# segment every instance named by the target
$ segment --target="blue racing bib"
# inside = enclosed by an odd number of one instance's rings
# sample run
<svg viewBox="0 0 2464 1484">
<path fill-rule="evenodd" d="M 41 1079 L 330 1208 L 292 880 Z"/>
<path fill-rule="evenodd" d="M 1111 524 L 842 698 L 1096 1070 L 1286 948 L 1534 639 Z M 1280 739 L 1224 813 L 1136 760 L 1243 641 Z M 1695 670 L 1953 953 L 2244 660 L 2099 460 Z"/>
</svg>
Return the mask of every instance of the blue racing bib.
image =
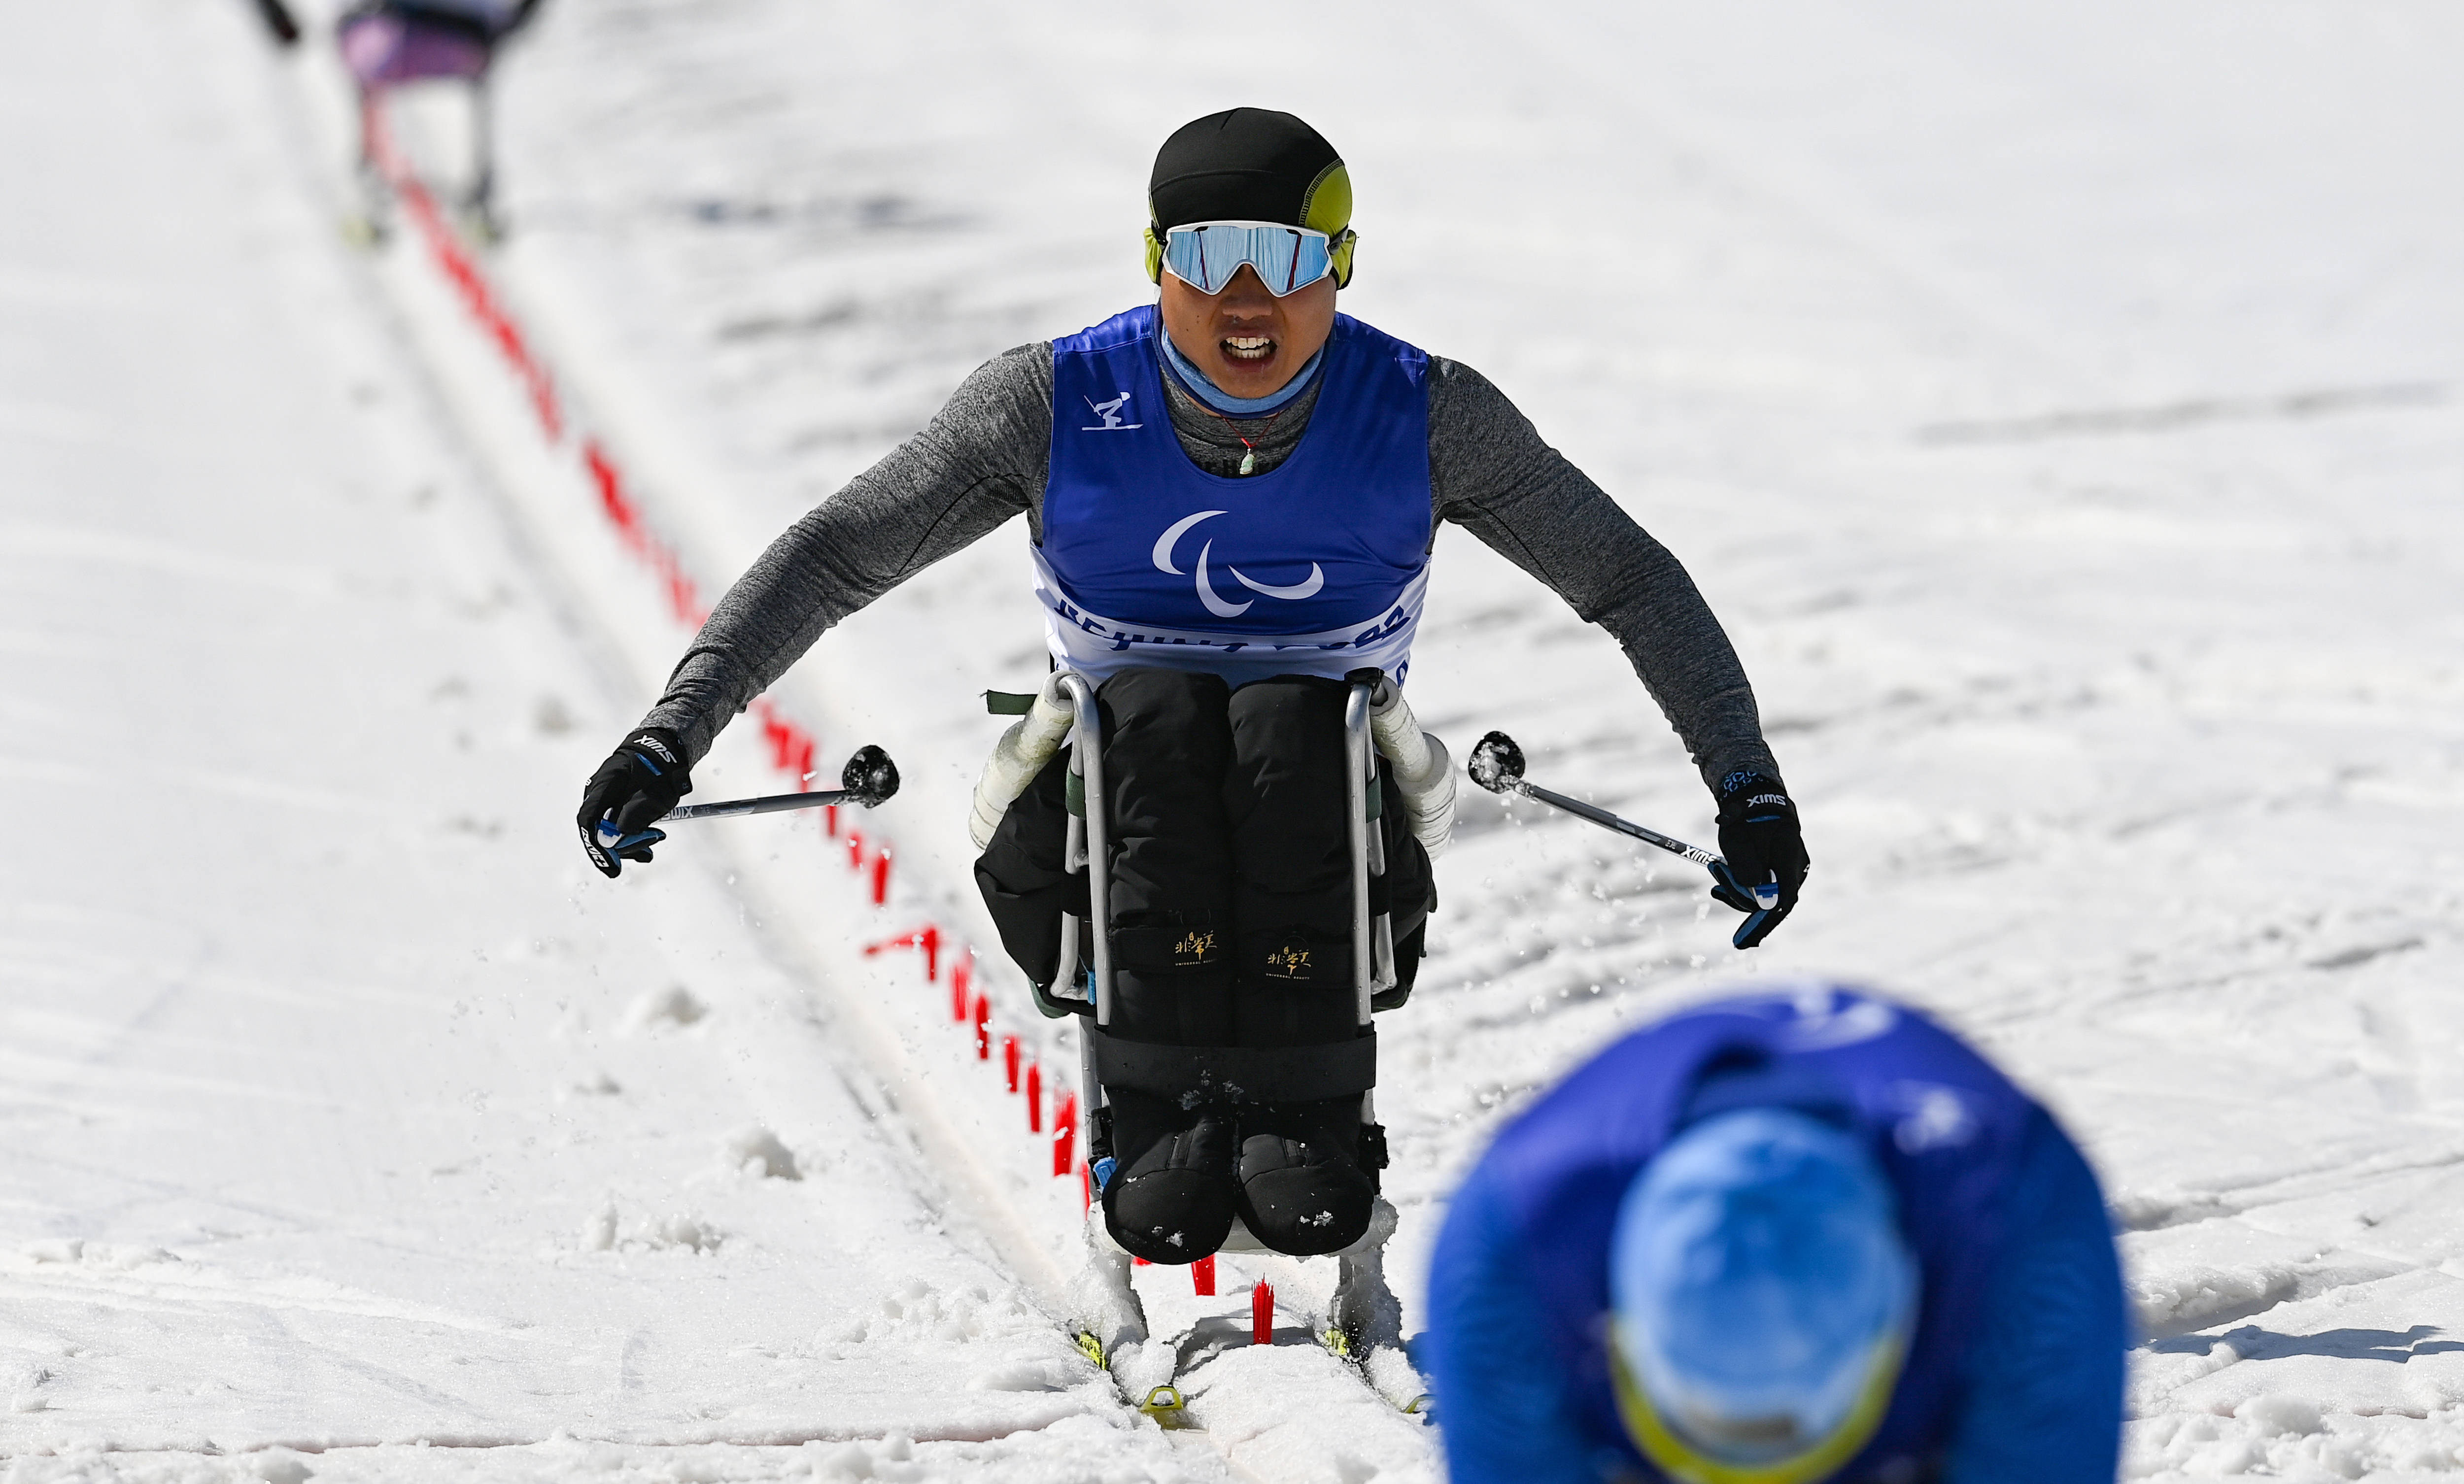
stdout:
<svg viewBox="0 0 2464 1484">
<path fill-rule="evenodd" d="M 1235 686 L 1281 673 L 1335 676 L 1371 665 L 1403 679 L 1425 592 L 1432 521 L 1425 353 L 1340 314 L 1324 353 L 1322 391 L 1298 447 L 1271 472 L 1229 479 L 1201 470 L 1181 447 L 1167 415 L 1155 308 L 1144 305 L 1055 343 L 1052 448 L 1035 575 L 1055 659 L 1100 681 L 1125 666 L 1160 666 L 1220 673 Z"/>
</svg>

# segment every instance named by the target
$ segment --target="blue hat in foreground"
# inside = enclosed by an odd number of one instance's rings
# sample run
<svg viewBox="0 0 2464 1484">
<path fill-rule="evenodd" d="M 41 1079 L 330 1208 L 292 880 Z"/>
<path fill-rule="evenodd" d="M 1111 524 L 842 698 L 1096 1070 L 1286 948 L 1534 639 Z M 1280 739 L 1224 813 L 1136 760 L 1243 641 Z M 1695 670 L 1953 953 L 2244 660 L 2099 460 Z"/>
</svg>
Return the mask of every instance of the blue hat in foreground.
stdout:
<svg viewBox="0 0 2464 1484">
<path fill-rule="evenodd" d="M 1807 1113 L 1768 1105 L 1721 1113 L 1683 1130 L 1643 1168 L 1622 1202 L 1610 1251 L 1617 1391 L 1627 1426 L 1647 1457 L 1663 1472 L 1689 1484 L 1794 1484 L 1832 1473 L 1869 1440 L 1886 1411 L 1913 1327 L 1921 1287 L 1918 1264 L 1899 1226 L 1896 1195 L 1872 1154 L 1850 1133 Z"/>
</svg>

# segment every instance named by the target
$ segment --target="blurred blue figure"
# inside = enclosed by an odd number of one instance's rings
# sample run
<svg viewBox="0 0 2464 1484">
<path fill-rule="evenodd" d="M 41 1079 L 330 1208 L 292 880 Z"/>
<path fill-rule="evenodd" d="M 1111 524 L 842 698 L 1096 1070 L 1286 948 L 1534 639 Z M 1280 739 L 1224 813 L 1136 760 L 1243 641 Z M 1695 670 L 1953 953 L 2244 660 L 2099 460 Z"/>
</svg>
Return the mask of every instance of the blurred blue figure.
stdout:
<svg viewBox="0 0 2464 1484">
<path fill-rule="evenodd" d="M 1704 1484 L 2109 1484 L 2116 1474 L 2127 1322 L 2116 1252 L 2095 1175 L 2051 1117 L 1961 1041 L 1912 1010 L 1827 985 L 1714 1002 L 1635 1033 L 1605 1051 L 1505 1129 L 1456 1195 L 1431 1263 L 1429 1361 L 1454 1484 L 1557 1484 L 1633 1478 Z"/>
</svg>

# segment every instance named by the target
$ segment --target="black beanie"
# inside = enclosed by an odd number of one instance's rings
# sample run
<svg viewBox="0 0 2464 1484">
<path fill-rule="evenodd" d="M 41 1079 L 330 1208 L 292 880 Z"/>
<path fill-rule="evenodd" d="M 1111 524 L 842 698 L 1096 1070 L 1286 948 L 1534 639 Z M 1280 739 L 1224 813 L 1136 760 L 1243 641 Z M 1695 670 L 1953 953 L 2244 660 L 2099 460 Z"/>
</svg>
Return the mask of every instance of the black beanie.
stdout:
<svg viewBox="0 0 2464 1484">
<path fill-rule="evenodd" d="M 1306 122 L 1289 113 L 1241 107 L 1201 118 L 1177 129 L 1160 147 L 1151 178 L 1150 204 L 1155 232 L 1189 223 L 1224 220 L 1273 222 L 1338 234 L 1350 224 L 1351 187 L 1343 161 L 1327 140 Z"/>
</svg>

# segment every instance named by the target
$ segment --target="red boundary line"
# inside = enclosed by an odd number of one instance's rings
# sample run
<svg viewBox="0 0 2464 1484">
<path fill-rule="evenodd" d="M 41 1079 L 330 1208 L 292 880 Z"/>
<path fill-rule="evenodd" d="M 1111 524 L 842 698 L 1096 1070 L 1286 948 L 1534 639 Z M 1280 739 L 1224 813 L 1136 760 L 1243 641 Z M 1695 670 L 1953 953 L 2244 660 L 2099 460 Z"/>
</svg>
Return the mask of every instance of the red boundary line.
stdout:
<svg viewBox="0 0 2464 1484">
<path fill-rule="evenodd" d="M 710 617 L 676 550 L 653 530 L 631 495 L 623 470 L 596 433 L 572 428 L 549 367 L 469 249 L 450 227 L 432 193 L 398 151 L 380 109 L 370 103 L 364 120 L 375 160 L 438 268 L 480 330 L 523 386 L 541 431 L 551 446 L 564 447 L 572 430 L 579 462 L 599 497 L 600 510 L 623 544 L 662 582 L 673 619 L 696 631 Z M 975 948 L 929 922 L 909 933 L 865 947 L 868 956 L 897 949 L 919 949 L 928 983 L 938 981 L 941 951 L 947 944 L 953 962 L 954 1021 L 973 1037 L 979 1059 L 991 1060 L 992 1005 L 986 991 L 968 992 Z M 813 777 L 817 741 L 810 731 L 762 696 L 750 706 L 772 751 L 772 765 L 802 782 Z M 1089 1176 L 1077 1141 L 1078 1102 L 1065 1079 L 1054 1079 L 1061 1099 L 1050 1119 L 1053 1176 Z M 1021 1079 L 1016 1036 L 1003 1036 L 1002 1068 L 1011 1092 L 1028 1096 L 1027 1127 L 1032 1135 L 1044 1128 L 1041 1064 L 1029 1058 Z M 882 841 L 867 862 L 864 834 L 848 830 L 848 866 L 859 874 L 869 868 L 873 906 L 886 906 L 891 849 Z M 1200 1294 L 1213 1291 L 1211 1258 L 1192 1274 Z M 840 835 L 836 809 L 824 810 L 823 835 Z"/>
</svg>

